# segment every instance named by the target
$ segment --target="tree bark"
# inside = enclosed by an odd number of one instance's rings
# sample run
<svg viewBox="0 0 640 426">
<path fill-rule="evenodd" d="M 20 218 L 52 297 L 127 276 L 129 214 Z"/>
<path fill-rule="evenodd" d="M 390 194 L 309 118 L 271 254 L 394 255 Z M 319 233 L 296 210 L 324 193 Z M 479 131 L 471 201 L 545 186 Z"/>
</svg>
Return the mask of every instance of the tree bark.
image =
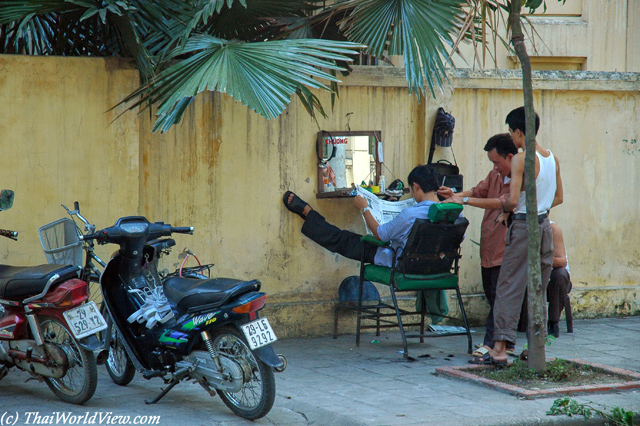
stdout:
<svg viewBox="0 0 640 426">
<path fill-rule="evenodd" d="M 532 78 L 530 60 L 524 42 L 524 37 L 521 25 L 521 8 L 522 2 L 518 0 L 511 0 L 509 10 L 509 20 L 512 35 L 511 39 L 522 69 L 523 88 L 526 123 L 526 134 L 525 145 L 526 149 L 524 178 L 526 195 L 527 227 L 528 231 L 528 283 L 527 287 L 528 303 L 528 326 L 527 330 L 528 348 L 528 366 L 538 371 L 546 371 L 545 334 L 545 299 L 542 291 L 540 253 L 540 235 L 537 217 L 537 200 L 535 180 L 535 164 L 536 152 L 535 129 L 535 116 L 533 104 Z"/>
</svg>

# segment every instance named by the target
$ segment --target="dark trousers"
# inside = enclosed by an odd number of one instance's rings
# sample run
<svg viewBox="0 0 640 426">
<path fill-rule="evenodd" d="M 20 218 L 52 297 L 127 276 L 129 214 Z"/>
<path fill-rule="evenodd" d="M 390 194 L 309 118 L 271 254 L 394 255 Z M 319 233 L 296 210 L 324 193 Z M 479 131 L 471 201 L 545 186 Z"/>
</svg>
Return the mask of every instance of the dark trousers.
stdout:
<svg viewBox="0 0 640 426">
<path fill-rule="evenodd" d="M 499 279 L 496 290 L 496 297 L 494 305 L 494 340 L 516 343 L 516 331 L 527 287 L 528 273 L 528 234 L 526 220 L 514 220 L 507 233 L 504 255 Z M 551 227 L 548 218 L 539 224 L 540 242 L 541 278 L 543 294 L 546 295 L 546 288 L 548 284 L 552 266 L 553 256 L 553 243 Z"/>
<path fill-rule="evenodd" d="M 486 329 L 483 344 L 488 347 L 493 348 L 494 344 L 493 338 L 494 330 L 494 317 L 493 310 L 496 294 L 496 288 L 500 272 L 501 266 L 494 266 L 496 267 L 487 268 L 483 267 L 481 268 L 483 288 L 485 295 L 490 306 L 490 309 L 486 321 Z"/>
<path fill-rule="evenodd" d="M 548 310 L 548 321 L 557 323 L 560 319 L 560 315 L 564 308 L 565 297 L 568 295 L 572 288 L 572 284 L 570 280 L 570 273 L 564 268 L 554 268 L 551 273 L 550 280 L 547 288 Z"/>
<path fill-rule="evenodd" d="M 551 272 L 547 290 L 548 314 L 548 322 L 553 323 L 559 323 L 560 316 L 565 307 L 565 298 L 570 292 L 572 288 L 572 284 L 570 280 L 570 273 L 564 268 L 554 268 Z M 528 321 L 528 306 L 526 292 L 520 320 L 517 330 L 523 332 L 527 331 Z"/>
<path fill-rule="evenodd" d="M 324 248 L 332 252 L 337 253 L 347 258 L 360 261 L 364 251 L 365 263 L 374 263 L 377 247 L 372 245 L 362 243 L 360 240 L 362 236 L 353 232 L 341 229 L 327 222 L 324 217 L 314 210 L 311 210 L 307 216 L 302 228 L 301 232 L 306 236 Z"/>
<path fill-rule="evenodd" d="M 501 265 L 489 268 L 481 267 L 482 279 L 483 287 L 485 295 L 490 306 L 490 309 L 486 321 L 486 330 L 484 338 L 483 345 L 488 347 L 493 348 L 494 344 L 493 336 L 494 334 L 494 315 L 493 310 L 496 294 L 496 289 L 500 272 Z M 508 343 L 507 348 L 509 349 L 514 347 L 513 343 Z"/>
</svg>

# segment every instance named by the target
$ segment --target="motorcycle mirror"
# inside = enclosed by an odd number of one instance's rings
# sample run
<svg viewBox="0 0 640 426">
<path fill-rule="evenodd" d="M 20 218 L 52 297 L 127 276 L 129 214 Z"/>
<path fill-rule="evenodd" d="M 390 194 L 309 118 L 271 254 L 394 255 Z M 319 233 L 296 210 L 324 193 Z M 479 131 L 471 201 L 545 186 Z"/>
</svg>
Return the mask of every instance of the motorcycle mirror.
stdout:
<svg viewBox="0 0 640 426">
<path fill-rule="evenodd" d="M 13 206 L 14 198 L 14 191 L 12 190 L 3 189 L 0 193 L 0 211 L 6 210 L 11 208 Z"/>
</svg>

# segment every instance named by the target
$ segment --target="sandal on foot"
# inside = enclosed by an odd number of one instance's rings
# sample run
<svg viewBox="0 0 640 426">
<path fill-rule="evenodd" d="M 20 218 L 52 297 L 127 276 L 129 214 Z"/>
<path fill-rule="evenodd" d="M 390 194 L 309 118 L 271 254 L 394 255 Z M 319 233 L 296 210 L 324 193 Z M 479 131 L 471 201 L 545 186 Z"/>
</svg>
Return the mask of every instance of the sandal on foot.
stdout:
<svg viewBox="0 0 640 426">
<path fill-rule="evenodd" d="M 482 346 L 478 348 L 472 353 L 472 357 L 476 358 L 480 358 L 482 357 L 489 352 L 489 351 L 490 350 L 483 346 Z"/>
<path fill-rule="evenodd" d="M 290 191 L 286 191 L 283 197 L 283 201 L 287 209 L 292 212 L 298 214 L 301 218 L 306 219 L 306 217 L 303 213 L 304 209 L 308 204 L 292 192 Z M 289 198 L 293 193 L 293 199 L 289 203 Z"/>
<path fill-rule="evenodd" d="M 506 351 L 507 355 L 515 356 L 515 348 L 506 348 Z"/>
<path fill-rule="evenodd" d="M 481 357 L 474 358 L 468 361 L 468 363 L 478 365 L 506 366 L 507 364 L 507 360 L 496 360 L 488 353 L 487 353 Z"/>
</svg>

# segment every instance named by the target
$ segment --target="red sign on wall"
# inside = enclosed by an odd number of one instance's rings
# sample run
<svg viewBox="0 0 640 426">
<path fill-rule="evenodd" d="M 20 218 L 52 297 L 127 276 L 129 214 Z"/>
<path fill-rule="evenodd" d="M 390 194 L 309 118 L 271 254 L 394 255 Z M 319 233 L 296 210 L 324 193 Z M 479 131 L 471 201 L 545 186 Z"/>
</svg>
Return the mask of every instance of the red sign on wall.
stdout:
<svg viewBox="0 0 640 426">
<path fill-rule="evenodd" d="M 325 137 L 325 145 L 329 145 L 333 144 L 336 145 L 343 144 L 347 144 L 348 142 L 347 137 L 335 137 L 333 138 Z"/>
</svg>

